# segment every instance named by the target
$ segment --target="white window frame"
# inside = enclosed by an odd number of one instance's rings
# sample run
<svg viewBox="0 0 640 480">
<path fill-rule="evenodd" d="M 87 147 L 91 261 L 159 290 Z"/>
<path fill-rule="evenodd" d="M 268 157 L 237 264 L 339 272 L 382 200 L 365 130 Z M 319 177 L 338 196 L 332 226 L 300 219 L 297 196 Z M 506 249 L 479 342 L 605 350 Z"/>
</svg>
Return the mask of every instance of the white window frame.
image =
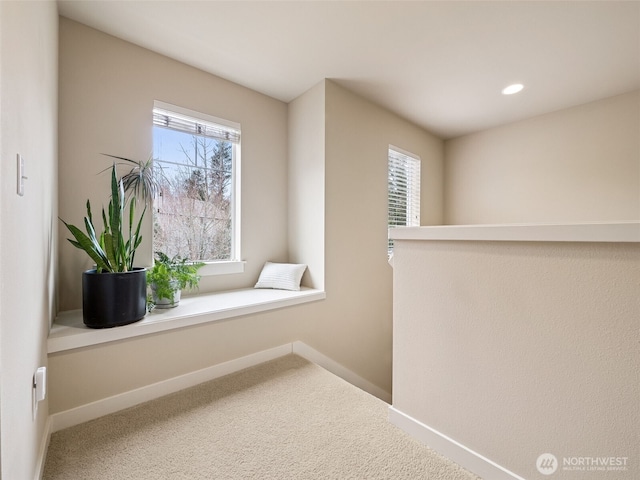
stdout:
<svg viewBox="0 0 640 480">
<path fill-rule="evenodd" d="M 232 142 L 233 165 L 232 170 L 232 182 L 233 186 L 231 208 L 232 223 L 231 258 L 227 260 L 204 261 L 205 265 L 199 269 L 199 274 L 204 276 L 243 273 L 246 262 L 241 260 L 241 162 L 241 145 L 239 139 L 242 126 L 238 123 L 164 102 L 154 100 L 154 112 L 166 111 L 171 114 L 201 120 L 205 123 L 219 125 L 238 132 L 238 141 Z"/>
<path fill-rule="evenodd" d="M 406 189 L 404 193 L 407 208 L 404 226 L 409 226 L 411 227 L 420 226 L 420 204 L 421 200 L 420 196 L 421 178 L 421 160 L 419 156 L 395 146 L 389 144 L 388 153 L 388 171 L 393 161 L 396 166 L 405 168 L 407 179 Z M 392 255 L 393 251 L 393 240 L 388 238 L 388 256 Z M 392 225 L 391 211 L 388 211 L 388 228 L 392 228 L 399 225 Z M 388 195 L 392 195 L 388 183 Z M 388 207 L 391 202 L 391 198 L 388 198 Z"/>
</svg>

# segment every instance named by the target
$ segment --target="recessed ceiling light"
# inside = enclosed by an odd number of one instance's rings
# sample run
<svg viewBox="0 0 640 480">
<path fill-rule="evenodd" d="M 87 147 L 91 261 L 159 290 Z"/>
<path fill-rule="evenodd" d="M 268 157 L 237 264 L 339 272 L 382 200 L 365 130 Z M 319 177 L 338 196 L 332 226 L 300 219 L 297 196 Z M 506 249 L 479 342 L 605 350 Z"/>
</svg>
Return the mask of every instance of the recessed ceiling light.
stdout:
<svg viewBox="0 0 640 480">
<path fill-rule="evenodd" d="M 506 87 L 502 90 L 502 94 L 507 95 L 511 95 L 519 92 L 525 87 L 521 84 L 513 84 Z"/>
</svg>

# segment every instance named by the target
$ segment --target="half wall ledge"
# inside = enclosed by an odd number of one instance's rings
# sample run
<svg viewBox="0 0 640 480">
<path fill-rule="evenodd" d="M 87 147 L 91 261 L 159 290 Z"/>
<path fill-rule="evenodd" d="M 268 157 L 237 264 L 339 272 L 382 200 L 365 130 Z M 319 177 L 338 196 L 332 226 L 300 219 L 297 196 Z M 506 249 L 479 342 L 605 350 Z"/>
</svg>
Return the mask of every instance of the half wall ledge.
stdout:
<svg viewBox="0 0 640 480">
<path fill-rule="evenodd" d="M 389 230 L 390 238 L 396 240 L 435 240 L 484 241 L 583 242 L 640 242 L 640 221 L 630 221 L 628 222 L 608 222 L 564 224 L 510 224 L 488 225 L 452 225 L 393 228 Z"/>
<path fill-rule="evenodd" d="M 178 308 L 162 310 L 155 310 L 145 316 L 141 321 L 125 326 L 106 329 L 91 329 L 83 325 L 82 310 L 65 311 L 59 314 L 51 328 L 47 343 L 48 354 L 145 335 L 257 313 L 325 299 L 327 294 L 322 290 L 302 287 L 300 291 L 249 288 L 183 297 Z"/>
</svg>

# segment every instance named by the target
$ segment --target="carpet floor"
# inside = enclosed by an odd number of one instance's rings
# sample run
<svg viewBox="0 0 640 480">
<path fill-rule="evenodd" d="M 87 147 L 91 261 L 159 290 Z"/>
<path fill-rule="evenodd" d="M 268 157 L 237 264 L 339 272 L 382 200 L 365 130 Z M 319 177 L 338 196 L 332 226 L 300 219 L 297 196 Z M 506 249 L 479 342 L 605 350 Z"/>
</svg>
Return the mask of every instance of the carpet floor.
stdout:
<svg viewBox="0 0 640 480">
<path fill-rule="evenodd" d="M 387 421 L 387 404 L 351 385 L 318 366 L 295 355 L 289 355 L 74 427 L 54 433 L 50 440 L 43 480 L 60 480 L 243 479 L 384 479 L 481 480 L 474 475 L 415 440 Z"/>
</svg>

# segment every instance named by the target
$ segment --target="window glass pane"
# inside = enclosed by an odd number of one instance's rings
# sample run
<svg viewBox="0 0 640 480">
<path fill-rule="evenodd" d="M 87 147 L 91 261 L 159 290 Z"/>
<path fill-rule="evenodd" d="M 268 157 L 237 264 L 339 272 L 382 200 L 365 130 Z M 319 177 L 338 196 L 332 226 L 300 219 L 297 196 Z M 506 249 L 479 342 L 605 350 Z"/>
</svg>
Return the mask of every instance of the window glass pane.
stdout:
<svg viewBox="0 0 640 480">
<path fill-rule="evenodd" d="M 390 148 L 388 158 L 388 227 L 409 226 L 420 226 L 420 158 L 415 156 Z M 388 239 L 388 253 L 391 254 L 393 250 L 393 240 Z"/>
<path fill-rule="evenodd" d="M 162 251 L 171 257 L 176 255 L 193 260 L 232 260 L 233 170 L 235 148 L 232 142 L 154 126 L 153 130 L 154 146 L 154 161 L 159 172 L 161 191 L 154 203 L 154 251 Z"/>
</svg>

